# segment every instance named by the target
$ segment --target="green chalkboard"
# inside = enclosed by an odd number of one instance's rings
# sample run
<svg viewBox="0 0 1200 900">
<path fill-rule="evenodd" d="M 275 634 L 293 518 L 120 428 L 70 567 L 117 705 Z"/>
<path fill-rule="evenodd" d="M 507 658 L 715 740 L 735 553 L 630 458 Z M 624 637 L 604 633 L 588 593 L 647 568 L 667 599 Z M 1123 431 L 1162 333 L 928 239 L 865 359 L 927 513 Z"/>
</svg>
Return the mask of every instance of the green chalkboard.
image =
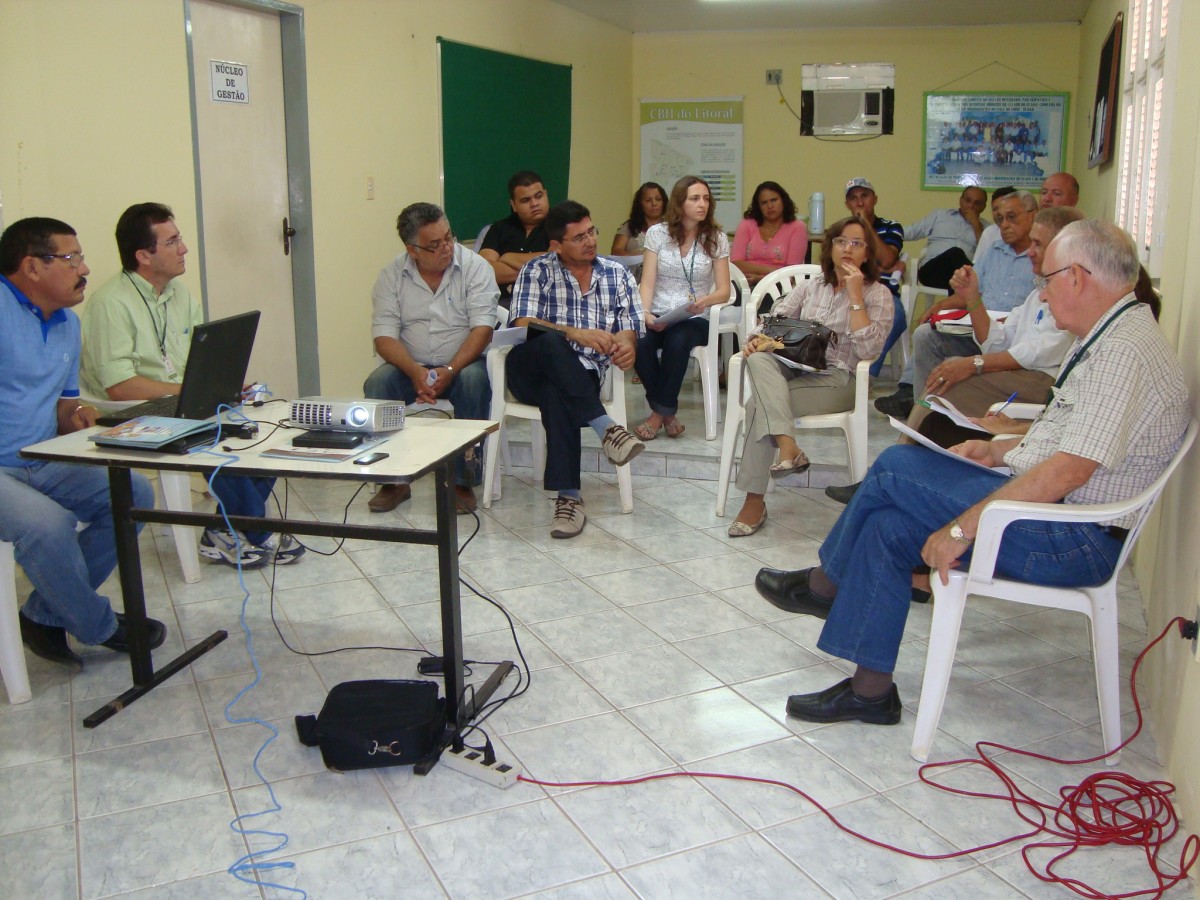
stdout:
<svg viewBox="0 0 1200 900">
<path fill-rule="evenodd" d="M 542 175 L 552 203 L 568 199 L 571 131 L 571 67 L 466 45 L 438 37 L 440 54 L 444 204 L 450 223 L 463 241 L 472 241 L 480 228 L 510 213 L 506 189 L 508 178 L 517 170 L 532 169 Z"/>
</svg>

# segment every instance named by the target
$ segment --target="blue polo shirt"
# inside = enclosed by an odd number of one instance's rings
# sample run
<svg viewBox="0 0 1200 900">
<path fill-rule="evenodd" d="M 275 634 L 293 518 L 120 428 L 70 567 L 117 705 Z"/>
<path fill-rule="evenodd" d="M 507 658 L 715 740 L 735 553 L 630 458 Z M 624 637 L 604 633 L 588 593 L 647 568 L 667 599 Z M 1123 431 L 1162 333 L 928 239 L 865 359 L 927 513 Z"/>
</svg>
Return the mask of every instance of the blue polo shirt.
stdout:
<svg viewBox="0 0 1200 900">
<path fill-rule="evenodd" d="M 59 399 L 79 397 L 78 368 L 81 343 L 79 319 L 72 310 L 59 309 L 47 317 L 10 281 L 0 274 L 0 467 L 30 466 L 32 462 L 18 457 L 20 448 L 52 438 L 57 434 L 57 403 Z"/>
<path fill-rule="evenodd" d="M 1022 303 L 1034 288 L 1034 273 L 1027 249 L 1019 254 L 1001 239 L 986 247 L 982 255 L 977 254 L 974 265 L 978 278 L 980 292 L 986 309 L 997 312 L 1008 312 Z"/>
</svg>

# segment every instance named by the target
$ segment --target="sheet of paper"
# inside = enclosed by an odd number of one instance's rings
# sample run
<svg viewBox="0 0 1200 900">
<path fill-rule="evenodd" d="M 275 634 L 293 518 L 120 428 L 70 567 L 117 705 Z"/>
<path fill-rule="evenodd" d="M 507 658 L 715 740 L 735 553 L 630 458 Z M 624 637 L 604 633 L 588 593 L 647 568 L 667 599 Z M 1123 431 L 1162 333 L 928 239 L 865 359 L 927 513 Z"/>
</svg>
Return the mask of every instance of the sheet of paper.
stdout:
<svg viewBox="0 0 1200 900">
<path fill-rule="evenodd" d="M 934 412 L 938 412 L 948 417 L 956 424 L 962 427 L 986 433 L 988 431 L 972 421 L 947 399 L 936 395 L 928 395 L 924 398 Z"/>
<path fill-rule="evenodd" d="M 673 325 L 693 317 L 694 314 L 690 312 L 687 304 L 684 304 L 660 316 L 656 316 L 656 323 L 667 325 Z"/>
<path fill-rule="evenodd" d="M 774 354 L 776 359 L 782 364 L 787 367 L 793 369 L 810 373 L 824 375 L 829 373 L 831 369 L 820 370 L 810 366 L 790 360 L 778 354 Z"/>
<path fill-rule="evenodd" d="M 949 450 L 938 445 L 925 436 L 910 428 L 907 424 L 889 416 L 889 421 L 892 427 L 909 437 L 918 443 L 938 453 L 948 457 L 995 474 L 999 476 L 1011 476 L 1012 472 L 1008 466 L 991 467 L 953 453 Z"/>
<path fill-rule="evenodd" d="M 494 332 L 492 337 L 491 346 L 496 347 L 520 344 L 525 342 L 527 338 L 527 329 L 524 325 L 519 327 L 507 327 L 498 329 Z"/>
</svg>

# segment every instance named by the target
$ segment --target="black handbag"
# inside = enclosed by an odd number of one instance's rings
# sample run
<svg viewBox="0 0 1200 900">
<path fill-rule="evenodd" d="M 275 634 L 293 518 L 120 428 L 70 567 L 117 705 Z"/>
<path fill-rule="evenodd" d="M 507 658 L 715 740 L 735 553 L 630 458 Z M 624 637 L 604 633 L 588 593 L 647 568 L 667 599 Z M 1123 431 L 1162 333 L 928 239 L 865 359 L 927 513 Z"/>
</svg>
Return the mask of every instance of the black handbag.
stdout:
<svg viewBox="0 0 1200 900">
<path fill-rule="evenodd" d="M 782 347 L 774 349 L 774 353 L 796 363 L 818 370 L 827 369 L 826 354 L 828 346 L 837 344 L 837 334 L 819 322 L 783 316 L 766 316 L 762 322 L 761 333 L 766 337 L 782 344 Z"/>
<path fill-rule="evenodd" d="M 319 716 L 296 716 L 296 725 L 301 744 L 319 746 L 325 765 L 331 770 L 340 771 L 411 764 L 423 760 L 433 752 L 436 739 L 445 722 L 445 701 L 439 697 L 437 683 L 430 681 L 404 680 L 366 680 L 340 683 L 330 690 Z"/>
</svg>

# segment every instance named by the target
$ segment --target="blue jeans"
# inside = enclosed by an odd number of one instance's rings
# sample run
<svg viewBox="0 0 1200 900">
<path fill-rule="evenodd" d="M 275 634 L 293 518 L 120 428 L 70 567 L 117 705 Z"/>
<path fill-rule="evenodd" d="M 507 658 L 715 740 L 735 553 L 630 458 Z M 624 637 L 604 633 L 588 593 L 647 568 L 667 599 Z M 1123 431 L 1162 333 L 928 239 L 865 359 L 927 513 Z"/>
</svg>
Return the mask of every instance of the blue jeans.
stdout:
<svg viewBox="0 0 1200 900">
<path fill-rule="evenodd" d="M 456 374 L 445 397 L 453 405 L 456 419 L 488 420 L 491 398 L 491 389 L 484 359 L 479 358 Z M 393 365 L 383 363 L 364 382 L 363 390 L 365 398 L 394 400 L 410 404 L 415 402 L 417 395 L 410 378 Z M 482 454 L 476 452 L 469 472 L 465 456 L 456 461 L 455 473 L 457 485 L 471 486 L 481 482 Z"/>
<path fill-rule="evenodd" d="M 637 341 L 635 369 L 644 387 L 649 407 L 654 412 L 664 416 L 672 416 L 677 413 L 679 395 L 688 367 L 691 352 L 694 347 L 708 345 L 709 322 L 706 318 L 693 317 L 659 331 L 649 330 Z"/>
<path fill-rule="evenodd" d="M 27 618 L 43 626 L 62 627 L 83 644 L 99 644 L 111 637 L 117 627 L 110 600 L 95 591 L 114 569 L 117 559 L 107 471 L 103 468 L 50 462 L 37 462 L 25 467 L 0 467 L 0 539 L 15 544 L 15 558 L 35 588 L 21 610 Z M 145 508 L 154 507 L 154 491 L 144 476 L 132 475 L 134 505 Z M 77 533 L 78 522 L 88 525 Z"/>
<path fill-rule="evenodd" d="M 922 563 L 921 551 L 929 535 L 1002 486 L 1006 478 L 946 457 L 920 446 L 896 445 L 882 452 L 819 551 L 824 572 L 838 587 L 837 595 L 818 642 L 821 650 L 880 672 L 893 672 L 911 600 L 912 568 Z M 1112 574 L 1123 542 L 1096 525 L 1028 521 L 1011 524 L 1005 531 L 997 561 L 997 576 L 1046 586 L 1073 587 L 1104 583 Z M 969 552 L 960 560 L 963 567 L 969 564 Z"/>
<path fill-rule="evenodd" d="M 877 377 L 881 373 L 885 357 L 907 328 L 907 322 L 903 307 L 898 296 L 893 295 L 894 311 L 893 325 L 879 356 L 870 368 L 870 376 Z"/>
<path fill-rule="evenodd" d="M 243 516 L 266 517 L 266 501 L 270 496 L 275 483 L 274 478 L 228 474 L 219 474 L 212 480 L 211 489 L 229 516 Z M 249 530 L 244 532 L 248 540 L 257 545 L 261 545 L 270 535 L 269 531 Z"/>
</svg>

